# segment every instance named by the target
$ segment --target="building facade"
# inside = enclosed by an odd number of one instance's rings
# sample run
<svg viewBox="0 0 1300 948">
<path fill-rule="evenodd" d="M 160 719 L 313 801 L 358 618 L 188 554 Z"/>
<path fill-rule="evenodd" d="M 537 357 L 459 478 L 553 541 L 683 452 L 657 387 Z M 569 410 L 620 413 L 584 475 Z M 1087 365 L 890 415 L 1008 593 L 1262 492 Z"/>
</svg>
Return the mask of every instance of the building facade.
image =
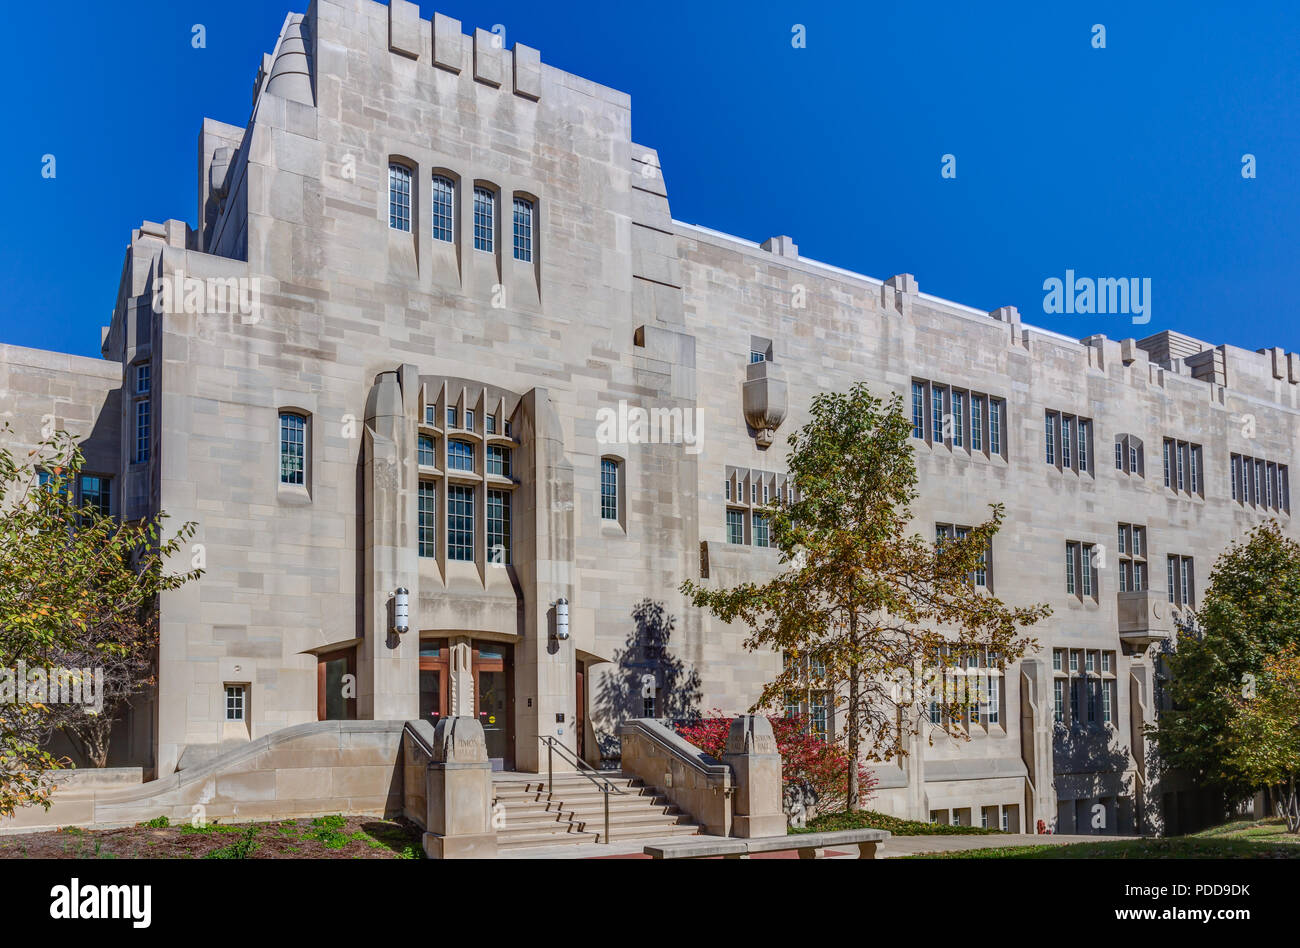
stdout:
<svg viewBox="0 0 1300 948">
<path fill-rule="evenodd" d="M 779 565 L 760 508 L 784 495 L 784 438 L 807 420 L 811 396 L 866 380 L 877 395 L 901 394 L 913 417 L 920 495 L 913 509 L 918 533 L 955 536 L 1004 503 L 1007 519 L 975 580 L 1011 604 L 1050 603 L 1054 614 L 1034 630 L 1041 650 L 1006 668 L 993 656 L 962 656 L 982 695 L 961 739 L 933 735 L 925 719 L 906 759 L 878 768 L 878 808 L 904 816 L 1030 831 L 1126 832 L 1182 829 L 1204 818 L 1198 796 L 1175 776 L 1158 780 L 1143 732 L 1161 704 L 1161 662 L 1180 610 L 1196 606 L 1215 558 L 1236 537 L 1272 516 L 1290 526 L 1288 465 L 1296 449 L 1300 357 L 1276 349 L 1253 352 L 1164 331 L 1144 339 L 1072 338 L 1024 324 L 1012 306 L 985 312 L 923 294 L 909 273 L 881 281 L 806 259 L 788 236 L 759 244 L 674 220 L 656 150 L 632 141 L 629 97 L 543 63 L 538 52 L 437 14 L 428 21 L 406 0 L 315 0 L 304 15 L 290 14 L 258 73 L 248 123 L 202 122 L 195 221 L 146 222 L 132 232 L 102 360 L 0 348 L 0 412 L 24 443 L 49 424 L 74 432 L 88 454 L 86 487 L 123 518 L 157 512 L 199 525 L 190 558 L 205 575 L 162 599 L 158 690 L 124 725 L 113 755 L 166 775 L 283 727 L 333 717 L 387 720 L 476 715 L 497 767 L 536 771 L 553 736 L 592 762 L 615 758 L 621 720 L 747 709 L 783 657 L 743 649 L 745 634 L 690 607 L 676 590 L 687 577 L 722 585 L 769 576 Z M 790 700 L 819 730 L 836 731 L 833 702 L 814 690 Z"/>
</svg>

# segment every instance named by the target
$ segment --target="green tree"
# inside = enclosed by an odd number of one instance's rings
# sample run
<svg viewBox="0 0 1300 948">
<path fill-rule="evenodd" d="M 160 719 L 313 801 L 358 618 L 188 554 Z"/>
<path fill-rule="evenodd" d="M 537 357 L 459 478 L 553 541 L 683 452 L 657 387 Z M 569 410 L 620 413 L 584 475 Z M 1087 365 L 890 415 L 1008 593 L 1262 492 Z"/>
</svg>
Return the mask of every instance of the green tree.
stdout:
<svg viewBox="0 0 1300 948">
<path fill-rule="evenodd" d="M 1230 743 L 1226 766 L 1251 785 L 1279 788 L 1279 803 L 1289 830 L 1300 834 L 1300 800 L 1297 796 L 1297 777 L 1300 773 L 1300 654 L 1291 647 L 1279 655 L 1265 657 L 1259 679 L 1233 699 L 1234 711 L 1228 722 L 1227 733 Z"/>
<path fill-rule="evenodd" d="M 1162 767 L 1183 769 L 1199 783 L 1239 798 L 1261 788 L 1257 771 L 1243 767 L 1237 742 L 1241 734 L 1232 725 L 1238 714 L 1238 699 L 1256 690 L 1268 659 L 1300 646 L 1300 545 L 1283 535 L 1277 523 L 1269 520 L 1236 541 L 1216 560 L 1202 605 L 1193 615 L 1195 622 L 1181 629 L 1173 652 L 1167 659 L 1171 708 L 1162 710 L 1149 735 L 1157 742 Z"/>
<path fill-rule="evenodd" d="M 182 553 L 184 542 L 194 535 L 195 524 L 188 523 L 164 540 L 164 514 L 124 523 L 89 505 L 79 506 L 75 488 L 83 463 L 82 454 L 66 431 L 37 444 L 24 458 L 14 457 L 12 432 L 5 426 L 0 444 L 0 815 L 11 815 L 17 806 L 49 804 L 50 772 L 64 765 L 43 748 L 44 738 L 65 720 L 46 702 L 16 693 L 15 670 L 20 662 L 33 668 L 58 667 L 60 659 L 74 658 L 110 670 L 120 670 L 125 653 L 136 647 L 151 648 L 151 639 L 133 634 L 141 622 L 157 622 L 153 614 L 158 594 L 198 577 L 200 569 L 174 573 L 164 567 L 167 560 Z M 105 686 L 110 693 L 120 682 Z"/>
<path fill-rule="evenodd" d="M 906 754 L 907 738 L 925 726 L 962 738 L 962 715 L 982 697 L 969 687 L 937 687 L 935 676 L 960 680 L 965 656 L 985 650 L 1004 667 L 1018 660 L 1035 642 L 1023 631 L 1050 613 L 1048 606 L 1010 607 L 971 581 L 1003 520 L 1001 505 L 992 505 L 992 516 L 963 538 L 939 544 L 908 532 L 917 481 L 909 421 L 896 394 L 885 404 L 860 383 L 846 393 L 822 393 L 813 398 L 810 422 L 790 436 L 787 468 L 795 490 L 793 503 L 782 497 L 768 506 L 773 544 L 779 551 L 783 570 L 768 582 L 718 590 L 687 580 L 680 589 L 693 603 L 729 623 L 739 619 L 750 628 L 745 648 L 778 650 L 794 658 L 764 690 L 753 708 L 782 706 L 785 694 L 810 687 L 830 692 L 843 712 L 849 759 L 889 760 Z M 848 809 L 858 809 L 861 797 L 857 768 L 849 768 Z M 939 707 L 939 725 L 920 712 L 929 700 Z"/>
</svg>

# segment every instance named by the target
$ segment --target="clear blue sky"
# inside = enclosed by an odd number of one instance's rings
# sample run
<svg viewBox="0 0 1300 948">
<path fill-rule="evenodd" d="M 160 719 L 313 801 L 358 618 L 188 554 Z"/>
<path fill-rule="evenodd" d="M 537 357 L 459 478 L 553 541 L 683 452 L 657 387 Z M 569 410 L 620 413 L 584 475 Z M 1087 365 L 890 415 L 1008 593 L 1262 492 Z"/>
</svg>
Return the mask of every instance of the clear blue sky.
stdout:
<svg viewBox="0 0 1300 948">
<path fill-rule="evenodd" d="M 934 2 L 817 4 L 784 2 L 441 2 L 435 7 L 471 27 L 504 24 L 508 41 L 539 47 L 544 61 L 631 94 L 635 139 L 661 153 L 674 217 L 756 240 L 789 233 L 806 256 L 883 278 L 902 271 L 915 273 L 923 291 L 985 309 L 1016 304 L 1026 321 L 1075 336 L 1098 332 L 1117 338 L 1175 328 L 1214 343 L 1300 350 L 1296 279 L 1300 213 L 1300 3 Z M 196 138 L 203 115 L 242 125 L 248 117 L 252 79 L 289 9 L 304 11 L 306 2 L 145 0 L 115 3 L 13 4 L 6 11 L 0 71 L 6 89 L 0 268 L 5 293 L 0 342 L 94 355 L 112 308 L 129 231 L 144 219 L 195 218 Z M 1153 319 L 1143 327 L 1117 315 L 1047 315 L 1042 281 L 1069 268 L 1081 276 L 1151 278 Z M 1242 154 L 1256 155 L 1258 178 L 1242 179 Z M 207 48 L 191 48 L 191 26 L 205 25 Z M 957 178 L 940 177 L 942 155 L 955 155 Z M 42 155 L 55 155 L 57 178 L 42 179 Z M 807 48 L 792 48 L 792 25 L 806 27 Z M 1091 46 L 1095 23 L 1106 27 L 1106 49 Z"/>
</svg>

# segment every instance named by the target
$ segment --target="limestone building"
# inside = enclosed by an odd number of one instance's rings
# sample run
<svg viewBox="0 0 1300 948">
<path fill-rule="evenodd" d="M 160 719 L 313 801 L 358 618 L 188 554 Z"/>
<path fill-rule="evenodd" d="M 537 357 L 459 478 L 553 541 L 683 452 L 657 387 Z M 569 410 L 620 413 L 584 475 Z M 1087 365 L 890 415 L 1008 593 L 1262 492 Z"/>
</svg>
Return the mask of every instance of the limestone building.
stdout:
<svg viewBox="0 0 1300 948">
<path fill-rule="evenodd" d="M 1036 631 L 1042 650 L 1012 667 L 970 656 L 986 700 L 965 724 L 970 741 L 916 739 L 905 763 L 880 768 L 877 807 L 906 816 L 1033 831 L 1039 820 L 1064 832 L 1178 829 L 1202 818 L 1188 786 L 1154 780 L 1141 732 L 1161 702 L 1159 653 L 1173 635 L 1175 611 L 1198 602 L 1214 559 L 1234 537 L 1272 516 L 1290 527 L 1288 465 L 1295 452 L 1300 357 L 1274 349 L 1254 352 L 1162 331 L 1145 339 L 1073 338 L 1026 325 L 1011 306 L 985 312 L 923 294 L 910 274 L 878 280 L 803 258 L 787 236 L 756 243 L 675 220 L 655 148 L 632 141 L 629 96 L 544 64 L 538 51 L 438 15 L 429 21 L 407 0 L 315 0 L 304 15 L 290 15 L 257 73 L 248 122 L 202 121 L 193 221 L 146 222 L 132 232 L 101 361 L 7 347 L 0 349 L 0 414 L 30 443 L 48 416 L 84 441 L 90 493 L 123 518 L 164 509 L 174 524 L 195 520 L 203 579 L 164 597 L 156 700 L 124 724 L 113 754 L 164 775 L 281 728 L 331 717 L 390 720 L 476 714 L 497 767 L 537 770 L 542 737 L 556 736 L 593 763 L 617 753 L 620 720 L 746 708 L 783 659 L 742 650 L 743 635 L 686 606 L 676 587 L 688 576 L 722 584 L 768 575 L 778 564 L 759 507 L 785 492 L 784 438 L 805 421 L 811 396 L 867 380 L 877 394 L 900 393 L 913 413 L 920 487 L 915 530 L 954 535 L 1003 502 L 1008 518 L 976 580 L 1010 603 L 1049 602 L 1055 614 Z M 792 697 L 820 731 L 837 727 L 824 694 Z"/>
</svg>

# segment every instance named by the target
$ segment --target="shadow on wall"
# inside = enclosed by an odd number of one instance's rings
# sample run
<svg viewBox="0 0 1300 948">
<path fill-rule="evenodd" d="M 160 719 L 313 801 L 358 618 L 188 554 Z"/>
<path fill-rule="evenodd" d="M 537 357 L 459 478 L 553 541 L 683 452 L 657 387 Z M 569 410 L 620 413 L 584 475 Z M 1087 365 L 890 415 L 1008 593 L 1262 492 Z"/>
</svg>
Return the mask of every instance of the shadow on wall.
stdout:
<svg viewBox="0 0 1300 948">
<path fill-rule="evenodd" d="M 666 611 L 663 603 L 645 599 L 632 610 L 633 625 L 623 648 L 616 650 L 612 658 L 613 668 L 606 673 L 594 698 L 593 717 L 600 724 L 594 729 L 602 760 L 617 760 L 620 756 L 620 742 L 617 732 L 618 725 L 631 718 L 649 717 L 672 721 L 697 719 L 702 698 L 701 680 L 697 672 L 671 653 L 669 645 L 677 619 Z"/>
<path fill-rule="evenodd" d="M 1093 725 L 1078 724 L 1068 727 L 1057 723 L 1053 737 L 1055 787 L 1059 801 L 1076 801 L 1076 824 L 1070 831 L 1082 834 L 1134 833 L 1132 758 L 1128 747 L 1119 743 L 1107 730 Z M 1077 813 L 1077 801 L 1085 801 L 1083 815 Z"/>
</svg>

